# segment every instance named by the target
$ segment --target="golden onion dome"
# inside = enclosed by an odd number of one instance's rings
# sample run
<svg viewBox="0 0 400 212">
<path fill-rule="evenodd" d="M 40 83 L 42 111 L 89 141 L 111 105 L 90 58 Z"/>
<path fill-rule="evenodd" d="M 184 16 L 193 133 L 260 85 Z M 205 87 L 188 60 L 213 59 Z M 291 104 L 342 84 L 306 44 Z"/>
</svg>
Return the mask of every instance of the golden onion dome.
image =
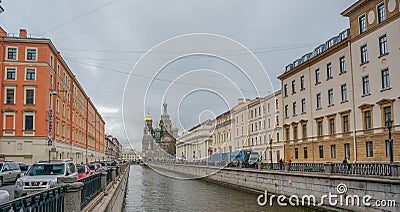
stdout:
<svg viewBox="0 0 400 212">
<path fill-rule="evenodd" d="M 149 113 L 148 113 L 146 117 L 145 116 L 145 121 L 148 122 L 152 122 L 152 118 Z"/>
</svg>

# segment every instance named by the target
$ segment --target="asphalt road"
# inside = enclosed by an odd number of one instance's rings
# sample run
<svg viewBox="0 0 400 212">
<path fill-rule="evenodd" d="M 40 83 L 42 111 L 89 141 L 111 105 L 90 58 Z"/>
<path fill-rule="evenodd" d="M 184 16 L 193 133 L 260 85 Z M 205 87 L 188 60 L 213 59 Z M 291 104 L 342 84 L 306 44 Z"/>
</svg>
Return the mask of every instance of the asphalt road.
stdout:
<svg viewBox="0 0 400 212">
<path fill-rule="evenodd" d="M 6 190 L 8 191 L 10 196 L 10 200 L 13 200 L 14 198 L 14 183 L 8 183 L 4 184 L 1 188 L 0 186 L 0 190 Z"/>
</svg>

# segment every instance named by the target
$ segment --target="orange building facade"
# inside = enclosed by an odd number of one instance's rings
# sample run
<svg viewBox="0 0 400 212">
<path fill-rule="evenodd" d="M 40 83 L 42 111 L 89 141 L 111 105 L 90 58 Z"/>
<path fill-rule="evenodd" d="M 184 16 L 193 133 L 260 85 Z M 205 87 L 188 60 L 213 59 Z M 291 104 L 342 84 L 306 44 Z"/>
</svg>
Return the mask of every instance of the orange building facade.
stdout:
<svg viewBox="0 0 400 212">
<path fill-rule="evenodd" d="M 104 135 L 105 123 L 98 111 L 77 80 L 49 38 L 31 38 L 22 28 L 18 36 L 10 36 L 0 27 L 0 68 L 1 72 L 0 81 L 2 86 L 0 90 L 1 105 L 0 126 L 0 153 L 5 154 L 8 160 L 32 163 L 37 160 L 52 159 L 63 159 L 70 158 L 77 162 L 84 162 L 104 159 L 105 144 Z"/>
</svg>

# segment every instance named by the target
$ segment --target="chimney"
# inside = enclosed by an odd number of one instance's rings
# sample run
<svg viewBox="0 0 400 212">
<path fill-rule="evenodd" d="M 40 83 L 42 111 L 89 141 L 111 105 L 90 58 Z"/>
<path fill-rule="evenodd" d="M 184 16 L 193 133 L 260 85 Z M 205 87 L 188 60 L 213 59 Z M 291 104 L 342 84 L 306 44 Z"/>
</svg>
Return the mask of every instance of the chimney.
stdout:
<svg viewBox="0 0 400 212">
<path fill-rule="evenodd" d="M 27 38 L 27 33 L 26 29 L 21 29 L 20 28 L 19 37 L 23 38 Z"/>
<path fill-rule="evenodd" d="M 243 98 L 239 98 L 237 99 L 238 103 L 239 104 L 240 104 L 244 103 L 244 99 Z"/>
</svg>

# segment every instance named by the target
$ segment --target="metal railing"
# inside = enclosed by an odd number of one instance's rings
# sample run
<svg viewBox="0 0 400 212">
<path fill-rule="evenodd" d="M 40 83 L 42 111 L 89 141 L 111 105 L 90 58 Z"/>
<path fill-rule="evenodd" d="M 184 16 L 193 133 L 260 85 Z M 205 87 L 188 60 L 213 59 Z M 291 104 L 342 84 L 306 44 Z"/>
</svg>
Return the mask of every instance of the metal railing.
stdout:
<svg viewBox="0 0 400 212">
<path fill-rule="evenodd" d="M 90 202 L 96 195 L 98 195 L 101 190 L 101 173 L 98 173 L 94 174 L 78 180 L 78 182 L 80 182 L 84 183 L 84 185 L 81 191 L 81 209 L 85 207 L 89 201 Z"/>
<path fill-rule="evenodd" d="M 112 180 L 112 170 L 111 169 L 107 169 L 106 173 L 107 172 L 106 182 L 107 186 Z"/>
<path fill-rule="evenodd" d="M 302 172 L 324 172 L 324 163 L 293 163 L 289 164 L 286 165 L 289 165 L 289 171 Z"/>
<path fill-rule="evenodd" d="M 0 212 L 29 211 L 35 211 L 58 212 L 64 212 L 64 198 L 66 191 L 66 185 L 60 186 L 36 193 L 22 197 L 0 205 Z"/>
<path fill-rule="evenodd" d="M 341 163 L 289 163 L 287 162 L 282 164 L 278 163 L 273 163 L 271 168 L 271 163 L 261 163 L 254 167 L 262 170 L 278 170 L 292 172 L 319 173 L 326 174 L 349 175 L 358 175 L 368 177 L 387 177 L 400 176 L 400 165 L 387 163 L 354 163 L 350 165 L 345 164 Z M 189 161 L 179 159 L 175 161 L 158 162 L 158 163 L 171 164 L 196 165 L 202 166 L 219 167 L 239 167 L 230 165 L 233 164 L 226 161 L 209 161 L 205 160 Z M 241 167 L 246 168 L 244 165 Z"/>
<path fill-rule="evenodd" d="M 391 166 L 390 164 L 374 163 L 358 163 L 352 164 L 334 163 L 332 169 L 332 173 L 343 174 L 358 175 L 379 176 L 392 176 Z"/>
</svg>

